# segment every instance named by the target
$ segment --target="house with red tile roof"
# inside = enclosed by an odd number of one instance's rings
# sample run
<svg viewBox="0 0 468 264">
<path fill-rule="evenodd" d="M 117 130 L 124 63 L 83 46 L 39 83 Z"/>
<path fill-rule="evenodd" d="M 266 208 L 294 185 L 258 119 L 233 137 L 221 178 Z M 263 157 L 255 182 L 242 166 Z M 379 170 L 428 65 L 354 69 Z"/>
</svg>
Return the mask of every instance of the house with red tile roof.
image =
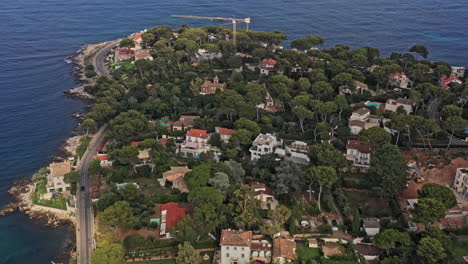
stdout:
<svg viewBox="0 0 468 264">
<path fill-rule="evenodd" d="M 226 143 L 228 143 L 232 135 L 235 131 L 236 130 L 225 128 L 219 127 L 215 127 L 215 132 L 219 134 L 222 141 Z"/>
<path fill-rule="evenodd" d="M 259 200 L 260 200 L 261 204 L 261 208 L 266 210 L 269 209 L 275 209 L 278 204 L 279 204 L 277 200 L 275 198 L 271 189 L 263 183 L 257 182 L 253 182 L 248 185 L 255 191 L 255 195 L 254 197 Z"/>
<path fill-rule="evenodd" d="M 273 239 L 273 259 L 274 263 L 279 264 L 283 264 L 291 262 L 297 259 L 296 250 L 296 244 L 293 238 L 289 238 L 277 237 Z"/>
<path fill-rule="evenodd" d="M 444 89 L 448 89 L 450 88 L 450 84 L 455 83 L 460 84 L 464 83 L 462 81 L 455 76 L 453 75 L 451 75 L 448 77 L 445 75 L 441 77 L 439 81 L 439 86 Z"/>
<path fill-rule="evenodd" d="M 214 94 L 215 94 L 217 90 L 220 90 L 222 92 L 224 92 L 227 88 L 227 84 L 225 83 L 220 83 L 219 80 L 218 76 L 215 76 L 215 77 L 212 82 L 208 80 L 205 80 L 201 86 L 200 93 L 201 95 Z"/>
<path fill-rule="evenodd" d="M 164 172 L 162 175 L 163 176 L 159 181 L 161 185 L 162 186 L 166 186 L 167 182 L 171 182 L 172 184 L 172 188 L 178 189 L 181 192 L 185 193 L 189 192 L 189 191 L 185 182 L 184 179 L 185 174 L 191 171 L 187 166 L 171 166 L 169 171 Z"/>
<path fill-rule="evenodd" d="M 354 166 L 361 167 L 368 167 L 370 166 L 371 158 L 372 148 L 370 144 L 366 142 L 357 140 L 348 140 L 346 147 L 347 149 L 346 158 L 351 161 L 352 161 Z"/>
<path fill-rule="evenodd" d="M 143 59 L 146 59 L 152 61 L 153 59 L 154 58 L 150 55 L 150 51 L 145 49 L 135 50 L 135 61 Z"/>
<path fill-rule="evenodd" d="M 274 73 L 276 70 L 275 66 L 277 63 L 277 61 L 273 59 L 263 59 L 260 64 L 259 69 L 260 67 L 260 73 L 263 75 L 268 75 Z"/>
<path fill-rule="evenodd" d="M 161 205 L 161 209 L 160 234 L 161 236 L 167 238 L 171 238 L 171 235 L 168 230 L 172 227 L 176 227 L 177 223 L 185 218 L 186 216 L 191 214 L 193 210 L 193 206 L 189 204 L 181 204 L 173 202 L 169 202 Z"/>
<path fill-rule="evenodd" d="M 109 160 L 109 158 L 107 154 L 99 154 L 95 156 L 93 156 L 93 160 L 99 160 L 100 162 L 101 167 L 112 167 L 113 163 L 113 161 Z"/>
<path fill-rule="evenodd" d="M 116 48 L 114 52 L 114 62 L 117 62 L 125 60 L 133 59 L 135 55 L 135 51 L 129 48 L 123 47 L 125 48 Z"/>
<path fill-rule="evenodd" d="M 220 239 L 221 253 L 221 259 L 220 264 L 249 264 L 251 255 L 252 235 L 252 231 L 244 231 L 228 230 L 224 229 L 226 230 L 222 230 Z"/>
<path fill-rule="evenodd" d="M 391 85 L 396 87 L 403 88 L 408 88 L 408 84 L 411 82 L 407 76 L 406 73 L 402 72 L 396 72 L 398 73 L 390 74 L 389 79 Z"/>
<path fill-rule="evenodd" d="M 187 132 L 185 140 L 180 146 L 179 152 L 180 152 L 185 156 L 191 156 L 197 159 L 201 153 L 205 153 L 213 151 L 217 161 L 219 156 L 219 151 L 216 147 L 212 146 L 208 143 L 211 134 L 207 133 L 207 130 L 195 129 L 192 128 Z"/>
</svg>

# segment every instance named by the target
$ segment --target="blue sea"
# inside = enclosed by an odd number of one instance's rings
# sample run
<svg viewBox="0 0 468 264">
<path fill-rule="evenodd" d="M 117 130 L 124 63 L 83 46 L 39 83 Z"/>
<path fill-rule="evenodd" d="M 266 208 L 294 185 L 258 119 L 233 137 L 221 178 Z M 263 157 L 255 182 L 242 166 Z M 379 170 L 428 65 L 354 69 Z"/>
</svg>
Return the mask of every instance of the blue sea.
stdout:
<svg viewBox="0 0 468 264">
<path fill-rule="evenodd" d="M 353 47 L 372 46 L 380 48 L 383 54 L 387 55 L 392 51 L 405 52 L 414 44 L 426 45 L 429 49 L 431 60 L 443 60 L 455 65 L 468 65 L 468 15 L 466 0 L 443 1 L 439 0 L 291 0 L 250 1 L 240 0 L 223 1 L 219 0 L 175 0 L 171 1 L 151 0 L 72 0 L 23 0 L 7 1 L 0 1 L 0 206 L 11 201 L 6 191 L 15 180 L 30 176 L 41 167 L 45 166 L 57 153 L 57 148 L 71 133 L 77 122 L 71 118 L 71 114 L 83 110 L 85 103 L 65 96 L 62 92 L 76 85 L 71 74 L 72 66 L 63 61 L 84 44 L 112 40 L 133 32 L 161 24 L 176 26 L 186 23 L 192 26 L 200 26 L 217 23 L 206 20 L 171 18 L 170 14 L 183 14 L 207 16 L 252 17 L 252 29 L 260 31 L 281 30 L 291 39 L 312 34 L 321 36 L 326 39 L 326 46 L 345 44 Z M 15 213 L 0 219 L 0 264 L 48 263 L 64 252 L 66 246 L 73 238 L 67 227 L 47 228 L 30 220 L 22 214 Z"/>
</svg>

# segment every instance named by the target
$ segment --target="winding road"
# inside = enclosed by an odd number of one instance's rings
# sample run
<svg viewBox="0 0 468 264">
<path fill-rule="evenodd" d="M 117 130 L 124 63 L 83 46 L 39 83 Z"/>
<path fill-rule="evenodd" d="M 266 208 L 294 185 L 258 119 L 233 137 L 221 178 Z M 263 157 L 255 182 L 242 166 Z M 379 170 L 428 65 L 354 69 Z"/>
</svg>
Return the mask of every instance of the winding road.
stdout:
<svg viewBox="0 0 468 264">
<path fill-rule="evenodd" d="M 93 138 L 79 163 L 77 168 L 80 174 L 80 181 L 77 190 L 77 213 L 76 220 L 77 224 L 76 231 L 78 264 L 89 264 L 91 253 L 95 246 L 94 235 L 94 220 L 93 213 L 91 209 L 90 192 L 90 188 L 88 170 L 90 162 L 97 151 L 98 146 L 101 144 L 108 129 L 108 124 L 104 124 L 98 131 Z M 117 40 L 108 43 L 102 48 L 96 52 L 92 59 L 95 72 L 100 76 L 112 77 L 109 70 L 106 65 L 106 58 L 111 49 L 115 47 L 121 40 Z"/>
</svg>

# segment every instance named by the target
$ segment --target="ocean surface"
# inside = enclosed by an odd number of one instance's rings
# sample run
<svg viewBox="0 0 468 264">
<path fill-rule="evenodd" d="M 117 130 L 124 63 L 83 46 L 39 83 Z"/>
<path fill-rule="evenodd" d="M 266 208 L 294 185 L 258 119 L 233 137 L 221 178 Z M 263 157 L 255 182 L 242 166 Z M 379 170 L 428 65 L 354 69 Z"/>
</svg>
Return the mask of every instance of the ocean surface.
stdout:
<svg viewBox="0 0 468 264">
<path fill-rule="evenodd" d="M 325 37 L 326 45 L 345 44 L 353 47 L 372 46 L 380 48 L 383 54 L 387 55 L 392 51 L 405 52 L 414 44 L 427 45 L 431 60 L 444 60 L 455 65 L 468 65 L 468 15 L 466 0 L 443 1 L 439 0 L 291 0 L 250 1 L 240 0 L 223 1 L 219 0 L 175 0 L 171 1 L 151 0 L 75 0 L 71 1 L 55 0 L 17 0 L 0 2 L 0 206 L 10 202 L 7 190 L 16 179 L 30 176 L 41 167 L 45 166 L 57 153 L 57 148 L 71 133 L 77 122 L 71 118 L 71 114 L 83 110 L 85 103 L 65 96 L 62 92 L 75 86 L 74 79 L 69 74 L 73 67 L 64 61 L 84 44 L 112 40 L 140 30 L 162 24 L 177 26 L 186 23 L 194 27 L 217 23 L 206 20 L 171 18 L 171 14 L 252 18 L 251 28 L 258 31 L 281 30 L 292 39 L 312 34 Z M 66 246 L 73 238 L 68 228 L 48 228 L 29 220 L 23 214 L 15 213 L 0 219 L 0 264 L 48 263 L 64 252 Z"/>
</svg>

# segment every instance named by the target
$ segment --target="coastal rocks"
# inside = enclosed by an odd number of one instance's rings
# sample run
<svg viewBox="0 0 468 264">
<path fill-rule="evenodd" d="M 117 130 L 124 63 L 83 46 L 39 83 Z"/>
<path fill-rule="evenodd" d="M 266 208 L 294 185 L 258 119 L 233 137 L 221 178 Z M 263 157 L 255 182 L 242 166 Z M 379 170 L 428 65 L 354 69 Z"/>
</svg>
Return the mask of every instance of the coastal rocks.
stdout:
<svg viewBox="0 0 468 264">
<path fill-rule="evenodd" d="M 76 97 L 78 98 L 91 100 L 94 99 L 94 96 L 86 92 L 84 89 L 87 85 L 81 85 L 66 91 L 64 93 L 70 96 Z"/>
<path fill-rule="evenodd" d="M 75 137 L 68 138 L 63 145 L 60 150 L 65 153 L 68 155 L 66 156 L 75 156 L 77 148 L 80 146 L 81 142 L 81 141 L 84 136 L 73 136 Z"/>
<path fill-rule="evenodd" d="M 5 205 L 3 209 L 1 210 L 0 211 L 0 216 L 4 216 L 9 214 L 12 213 L 18 209 L 18 204 L 12 203 Z"/>
</svg>

